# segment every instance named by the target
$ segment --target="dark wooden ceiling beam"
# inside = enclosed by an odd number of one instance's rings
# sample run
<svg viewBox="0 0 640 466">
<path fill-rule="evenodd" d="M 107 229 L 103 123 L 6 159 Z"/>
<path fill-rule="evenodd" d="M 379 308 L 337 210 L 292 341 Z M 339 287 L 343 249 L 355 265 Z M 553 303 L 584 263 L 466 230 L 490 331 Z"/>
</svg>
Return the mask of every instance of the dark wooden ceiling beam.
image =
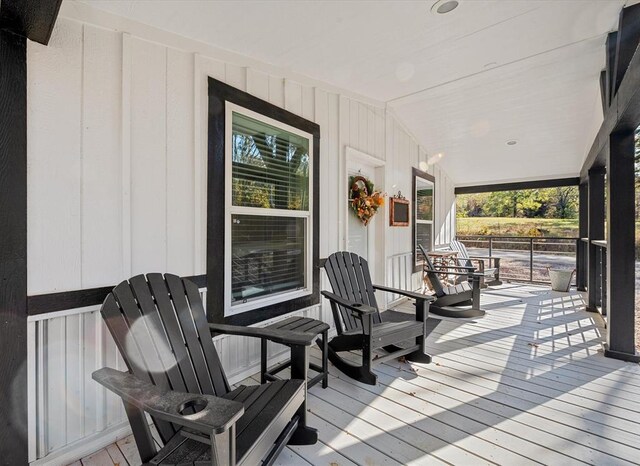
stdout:
<svg viewBox="0 0 640 466">
<path fill-rule="evenodd" d="M 612 98 L 609 107 L 605 113 L 603 122 L 597 134 L 586 158 L 580 173 L 581 181 L 587 181 L 588 171 L 593 168 L 600 168 L 606 165 L 607 150 L 611 133 L 616 132 L 634 130 L 640 123 L 640 53 L 633 53 L 620 83 L 616 93 Z M 634 8 L 635 15 L 626 15 L 627 19 L 633 17 L 637 23 L 636 27 L 627 25 L 627 31 L 631 31 L 640 27 L 640 10 Z M 635 43 L 620 49 L 627 53 L 630 48 L 637 50 L 640 37 L 629 33 L 626 37 L 635 37 Z M 623 60 L 618 58 L 618 66 L 622 66 Z M 618 31 L 619 37 L 622 32 Z"/>
<path fill-rule="evenodd" d="M 42 44 L 47 45 L 51 36 L 60 8 L 62 0 L 2 0 L 0 3 L 0 29 L 16 34 Z"/>
<path fill-rule="evenodd" d="M 606 78 L 606 87 L 607 95 L 606 93 L 607 109 L 610 105 L 614 95 L 614 83 L 615 79 L 613 75 L 613 71 L 615 66 L 617 37 L 617 32 L 612 32 L 608 34 L 605 47 L 606 51 L 606 62 L 605 66 Z"/>
<path fill-rule="evenodd" d="M 537 189 L 554 187 L 573 186 L 577 186 L 580 180 L 579 177 L 573 177 L 567 178 L 541 180 L 518 182 L 468 186 L 460 186 L 455 188 L 455 194 L 471 194 L 487 192 L 508 191 L 530 189 Z"/>
<path fill-rule="evenodd" d="M 614 82 L 614 93 L 617 93 L 640 40 L 640 4 L 636 4 L 622 9 L 620 13 L 616 42 L 615 57 L 615 62 L 613 70 Z"/>
<path fill-rule="evenodd" d="M 610 104 L 615 93 L 615 78 L 614 73 L 616 57 L 617 31 L 615 31 L 608 34 L 605 45 L 606 55 L 606 62 L 605 66 L 606 76 L 606 84 L 608 93 L 607 98 L 608 103 Z"/>
<path fill-rule="evenodd" d="M 602 105 L 603 110 L 603 114 L 605 114 L 609 106 L 609 95 L 606 76 L 607 74 L 606 70 L 602 70 L 600 76 L 600 86 Z"/>
</svg>

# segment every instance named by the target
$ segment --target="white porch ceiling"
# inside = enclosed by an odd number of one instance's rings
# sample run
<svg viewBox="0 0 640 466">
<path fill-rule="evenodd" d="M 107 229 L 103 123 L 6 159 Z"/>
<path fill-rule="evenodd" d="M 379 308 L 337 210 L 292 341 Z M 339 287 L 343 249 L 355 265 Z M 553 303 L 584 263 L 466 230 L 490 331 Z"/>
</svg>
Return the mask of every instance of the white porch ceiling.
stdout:
<svg viewBox="0 0 640 466">
<path fill-rule="evenodd" d="M 229 50 L 353 91 L 388 104 L 430 154 L 443 153 L 440 163 L 457 185 L 560 177 L 577 175 L 602 118 L 599 90 L 599 72 L 605 66 L 605 35 L 616 28 L 619 11 L 626 3 L 622 0 L 461 0 L 458 8 L 445 16 L 429 13 L 434 1 L 183 1 L 81 0 L 100 9 Z M 506 146 L 507 140 L 517 140 L 516 146 Z"/>
</svg>

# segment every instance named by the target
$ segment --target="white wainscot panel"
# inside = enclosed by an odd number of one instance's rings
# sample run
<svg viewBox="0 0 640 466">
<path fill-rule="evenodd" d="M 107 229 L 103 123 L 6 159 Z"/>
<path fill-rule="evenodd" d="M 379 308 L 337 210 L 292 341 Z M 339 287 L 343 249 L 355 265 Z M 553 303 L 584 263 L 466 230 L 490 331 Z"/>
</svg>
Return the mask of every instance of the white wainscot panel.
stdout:
<svg viewBox="0 0 640 466">
<path fill-rule="evenodd" d="M 126 366 L 111 336 L 100 315 L 98 306 L 54 313 L 50 316 L 41 316 L 29 321 L 29 371 L 30 389 L 29 404 L 31 416 L 29 422 L 30 462 L 34 464 L 68 464 L 130 434 L 130 428 L 120 399 L 92 380 L 91 373 L 103 367 L 111 367 L 120 370 L 126 370 Z M 259 371 L 260 363 L 259 340 L 254 338 L 230 336 L 219 336 L 213 340 L 230 383 L 234 384 Z M 289 356 L 288 347 L 269 343 L 270 365 L 278 363 Z M 278 319 L 296 315 L 324 320 L 330 315 L 320 306 L 314 306 Z M 277 320 L 273 319 L 259 325 L 267 325 Z"/>
</svg>

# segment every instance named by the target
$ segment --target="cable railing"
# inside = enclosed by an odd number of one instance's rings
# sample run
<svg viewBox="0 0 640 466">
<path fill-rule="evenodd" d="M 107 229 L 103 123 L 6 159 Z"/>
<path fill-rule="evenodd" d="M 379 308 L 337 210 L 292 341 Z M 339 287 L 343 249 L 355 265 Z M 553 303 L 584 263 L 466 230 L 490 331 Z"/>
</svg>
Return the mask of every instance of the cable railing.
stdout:
<svg viewBox="0 0 640 466">
<path fill-rule="evenodd" d="M 576 260 L 579 238 L 569 237 L 500 236 L 488 235 L 458 235 L 457 239 L 465 244 L 471 256 L 491 256 L 500 257 L 500 275 L 502 279 L 538 283 L 550 283 L 548 269 L 572 270 L 576 268 Z M 571 284 L 575 286 L 575 273 Z"/>
<path fill-rule="evenodd" d="M 595 248 L 595 292 L 591 298 L 594 302 L 590 302 L 590 306 L 592 306 L 602 314 L 603 317 L 607 315 L 607 242 L 603 240 L 592 240 L 591 243 Z"/>
</svg>

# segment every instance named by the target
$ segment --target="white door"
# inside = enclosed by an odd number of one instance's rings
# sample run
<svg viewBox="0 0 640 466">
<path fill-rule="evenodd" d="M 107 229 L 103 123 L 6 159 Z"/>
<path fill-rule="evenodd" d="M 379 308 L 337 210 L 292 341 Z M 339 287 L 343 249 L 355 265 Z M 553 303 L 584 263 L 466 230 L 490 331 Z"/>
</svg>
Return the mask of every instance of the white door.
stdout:
<svg viewBox="0 0 640 466">
<path fill-rule="evenodd" d="M 347 251 L 355 253 L 371 262 L 373 257 L 372 245 L 374 244 L 374 238 L 375 230 L 372 226 L 377 219 L 378 213 L 369 223 L 366 228 L 353 211 L 349 202 L 348 206 L 347 239 Z M 356 164 L 348 166 L 348 172 L 349 178 L 360 175 L 370 179 L 376 186 L 376 180 L 374 179 L 375 171 L 374 167 L 366 166 L 359 162 L 356 167 Z"/>
</svg>

